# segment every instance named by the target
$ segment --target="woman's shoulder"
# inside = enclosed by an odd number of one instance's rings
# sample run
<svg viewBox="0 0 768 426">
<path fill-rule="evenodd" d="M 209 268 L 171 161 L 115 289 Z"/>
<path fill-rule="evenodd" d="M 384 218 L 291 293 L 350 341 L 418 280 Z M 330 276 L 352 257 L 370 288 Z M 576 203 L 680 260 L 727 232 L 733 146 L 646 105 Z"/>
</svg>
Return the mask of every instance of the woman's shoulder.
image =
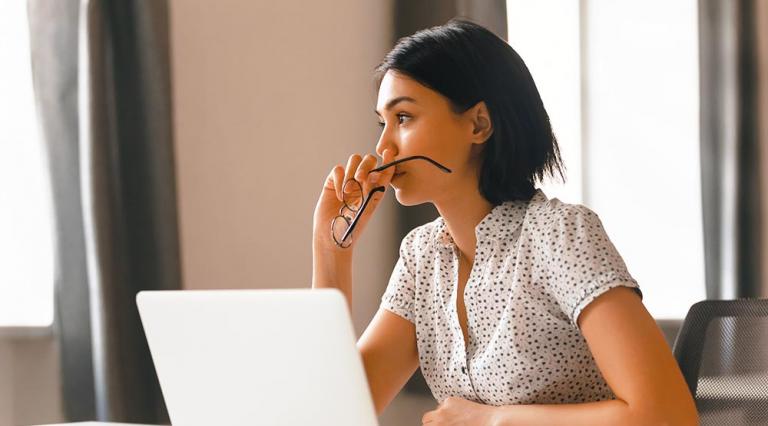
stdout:
<svg viewBox="0 0 768 426">
<path fill-rule="evenodd" d="M 561 249 L 565 247 L 577 246 L 584 247 L 588 244 L 603 244 L 600 242 L 609 240 L 602 222 L 598 214 L 589 207 L 582 204 L 564 202 L 556 198 L 543 199 L 536 203 L 532 203 L 528 215 L 526 229 L 528 241 L 544 250 Z"/>
<path fill-rule="evenodd" d="M 547 198 L 540 189 L 536 195 L 532 198 L 528 213 L 528 223 L 539 228 L 558 228 L 567 227 L 599 221 L 598 215 L 590 208 L 582 204 L 564 202 L 557 198 Z"/>
<path fill-rule="evenodd" d="M 402 240 L 401 245 L 401 255 L 404 252 L 411 254 L 431 250 L 440 242 L 445 239 L 445 226 L 442 217 L 438 217 L 432 221 L 416 227 L 410 230 Z"/>
<path fill-rule="evenodd" d="M 450 247 L 452 240 L 448 232 L 443 217 L 439 216 L 432 221 L 416 227 L 410 230 L 403 238 L 400 244 L 400 256 L 409 257 L 424 257 L 425 254 L 434 255 L 442 248 Z"/>
</svg>

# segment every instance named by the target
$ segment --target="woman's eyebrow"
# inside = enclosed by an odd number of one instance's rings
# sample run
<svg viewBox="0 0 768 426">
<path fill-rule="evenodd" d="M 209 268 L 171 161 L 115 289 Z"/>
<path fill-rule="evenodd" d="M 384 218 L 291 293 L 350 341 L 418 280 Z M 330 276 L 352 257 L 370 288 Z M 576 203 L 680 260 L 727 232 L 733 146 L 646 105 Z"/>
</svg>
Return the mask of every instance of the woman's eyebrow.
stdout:
<svg viewBox="0 0 768 426">
<path fill-rule="evenodd" d="M 416 100 L 408 96 L 401 96 L 392 99 L 386 103 L 384 109 L 388 111 L 388 110 L 392 109 L 395 105 L 401 102 L 407 101 L 408 102 L 416 103 Z M 381 116 L 381 115 L 378 110 L 374 109 L 374 111 L 377 115 Z"/>
</svg>

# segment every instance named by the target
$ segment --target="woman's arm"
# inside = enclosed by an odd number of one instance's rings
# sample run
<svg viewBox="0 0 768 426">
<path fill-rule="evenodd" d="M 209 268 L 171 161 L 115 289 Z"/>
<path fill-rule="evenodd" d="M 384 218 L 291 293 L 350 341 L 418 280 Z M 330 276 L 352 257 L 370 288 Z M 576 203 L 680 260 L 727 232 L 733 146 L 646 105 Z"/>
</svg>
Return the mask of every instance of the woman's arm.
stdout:
<svg viewBox="0 0 768 426">
<path fill-rule="evenodd" d="M 343 253 L 331 252 L 317 244 L 313 244 L 313 262 L 312 285 L 312 289 L 329 288 L 337 288 L 343 293 L 347 302 L 350 313 L 352 312 L 352 251 Z"/>
<path fill-rule="evenodd" d="M 380 307 L 377 312 L 357 343 L 365 369 L 368 383 L 377 414 L 380 415 L 403 387 L 419 366 L 419 361 L 414 324 L 399 316 Z"/>
<path fill-rule="evenodd" d="M 417 369 L 419 365 L 415 328 L 413 323 L 387 310 L 380 308 L 358 341 L 357 346 L 363 362 L 367 380 L 377 415 L 381 414 Z M 351 312 L 352 296 L 352 276 L 351 255 L 347 257 L 324 253 L 323 248 L 313 247 L 313 271 L 312 288 L 337 288 L 343 292 L 346 298 Z"/>
<path fill-rule="evenodd" d="M 496 411 L 496 425 L 587 425 L 591 426 L 608 425 L 698 425 L 698 417 L 695 404 L 680 370 L 661 332 L 637 295 L 628 287 L 618 287 L 608 291 L 589 304 L 579 316 L 578 323 L 601 373 L 616 396 L 616 400 L 576 404 L 546 405 L 514 405 L 499 407 Z"/>
</svg>

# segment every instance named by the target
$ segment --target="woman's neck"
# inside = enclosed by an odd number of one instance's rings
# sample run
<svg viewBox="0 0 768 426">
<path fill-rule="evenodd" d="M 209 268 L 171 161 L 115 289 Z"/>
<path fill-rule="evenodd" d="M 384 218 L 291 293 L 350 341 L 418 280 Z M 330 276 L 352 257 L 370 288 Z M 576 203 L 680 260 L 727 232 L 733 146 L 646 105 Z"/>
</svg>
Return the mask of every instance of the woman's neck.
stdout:
<svg viewBox="0 0 768 426">
<path fill-rule="evenodd" d="M 461 254 L 471 264 L 474 260 L 476 241 L 475 228 L 488 214 L 495 207 L 484 198 L 474 185 L 474 191 L 457 191 L 453 193 L 451 198 L 434 203 L 436 208 L 443 219 L 449 232 Z"/>
</svg>

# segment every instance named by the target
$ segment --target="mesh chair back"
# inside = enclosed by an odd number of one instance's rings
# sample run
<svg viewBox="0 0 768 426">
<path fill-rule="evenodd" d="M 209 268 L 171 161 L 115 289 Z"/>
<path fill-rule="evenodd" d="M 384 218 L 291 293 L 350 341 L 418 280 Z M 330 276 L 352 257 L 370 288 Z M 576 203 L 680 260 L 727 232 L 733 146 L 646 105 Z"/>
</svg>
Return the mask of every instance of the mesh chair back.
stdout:
<svg viewBox="0 0 768 426">
<path fill-rule="evenodd" d="M 689 310 L 674 345 L 674 353 L 690 390 L 694 396 L 702 425 L 734 426 L 745 425 L 768 425 L 768 299 L 740 299 L 725 301 L 710 300 L 697 303 Z"/>
</svg>

